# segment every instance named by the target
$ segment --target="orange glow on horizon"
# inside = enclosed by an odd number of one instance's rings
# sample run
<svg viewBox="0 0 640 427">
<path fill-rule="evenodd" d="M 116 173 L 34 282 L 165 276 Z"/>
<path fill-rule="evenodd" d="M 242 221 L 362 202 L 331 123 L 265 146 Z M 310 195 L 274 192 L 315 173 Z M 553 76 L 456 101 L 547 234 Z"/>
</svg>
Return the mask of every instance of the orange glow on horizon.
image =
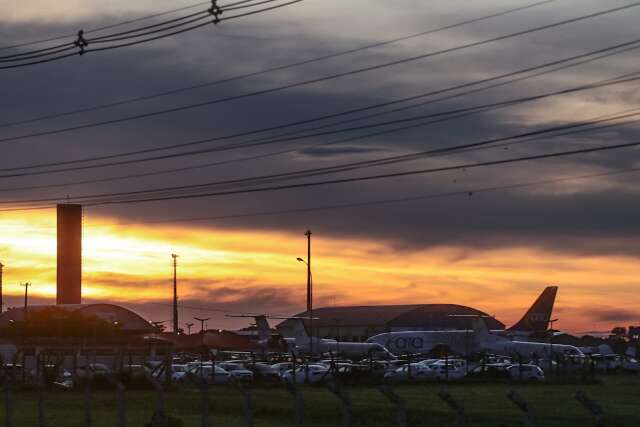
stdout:
<svg viewBox="0 0 640 427">
<path fill-rule="evenodd" d="M 398 251 L 384 242 L 333 238 L 315 234 L 313 244 L 313 264 L 316 306 L 419 303 L 452 303 L 472 306 L 493 315 L 508 325 L 516 322 L 546 285 L 555 284 L 560 286 L 556 308 L 559 328 L 574 331 L 610 329 L 617 322 L 593 322 L 592 311 L 593 307 L 607 309 L 605 301 L 625 301 L 625 306 L 634 307 L 640 300 L 633 285 L 638 283 L 636 259 L 618 256 L 598 257 L 581 257 L 524 247 L 480 251 L 451 247 Z M 274 289 L 295 303 L 297 308 L 304 307 L 305 271 L 295 258 L 307 254 L 304 235 L 247 230 L 235 231 L 184 224 L 176 225 L 120 225 L 111 218 L 93 218 L 84 228 L 83 255 L 83 296 L 92 299 L 137 303 L 167 299 L 171 277 L 171 253 L 179 254 L 179 279 L 189 284 L 181 288 L 181 299 L 195 300 L 220 306 L 238 300 L 237 292 Z M 5 295 L 22 296 L 20 282 L 31 281 L 30 295 L 51 299 L 55 297 L 55 279 L 56 246 L 55 211 L 4 214 L 0 227 L 0 259 L 5 265 Z M 260 300 L 246 302 L 253 311 L 260 311 Z"/>
</svg>

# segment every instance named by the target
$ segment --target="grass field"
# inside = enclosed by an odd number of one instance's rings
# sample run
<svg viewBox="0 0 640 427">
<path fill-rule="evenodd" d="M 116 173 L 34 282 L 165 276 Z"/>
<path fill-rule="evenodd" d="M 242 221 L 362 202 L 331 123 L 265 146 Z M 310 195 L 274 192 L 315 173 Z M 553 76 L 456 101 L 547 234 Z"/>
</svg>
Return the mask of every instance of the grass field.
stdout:
<svg viewBox="0 0 640 427">
<path fill-rule="evenodd" d="M 453 425 L 454 414 L 438 396 L 438 392 L 445 389 L 465 406 L 467 425 L 478 426 L 523 426 L 523 416 L 505 396 L 511 390 L 515 390 L 535 408 L 538 418 L 538 425 L 551 426 L 582 426 L 593 425 L 593 418 L 574 398 L 576 390 L 583 390 L 605 410 L 605 426 L 640 426 L 640 379 L 636 376 L 614 376 L 601 379 L 601 383 L 592 385 L 530 384 L 450 384 L 397 385 L 392 388 L 406 401 L 410 426 Z M 294 426 L 293 397 L 283 388 L 256 388 L 251 391 L 255 426 Z M 369 426 L 391 426 L 395 418 L 394 409 L 376 387 L 347 387 L 355 414 L 354 425 Z M 50 391 L 45 394 L 45 414 L 47 427 L 84 427 L 83 391 Z M 341 408 L 338 400 L 329 390 L 319 387 L 301 387 L 305 405 L 305 426 L 341 426 Z M 243 426 L 243 397 L 236 388 L 218 387 L 210 391 L 211 426 Z M 166 412 L 180 421 L 182 426 L 200 426 L 201 394 L 196 388 L 176 388 L 165 391 Z M 147 390 L 127 390 L 126 394 L 127 426 L 142 427 L 150 421 L 156 403 L 157 393 Z M 37 427 L 37 392 L 13 390 L 14 427 Z M 93 427 L 116 426 L 116 393 L 108 390 L 93 390 Z M 4 400 L 0 424 L 4 425 Z"/>
</svg>

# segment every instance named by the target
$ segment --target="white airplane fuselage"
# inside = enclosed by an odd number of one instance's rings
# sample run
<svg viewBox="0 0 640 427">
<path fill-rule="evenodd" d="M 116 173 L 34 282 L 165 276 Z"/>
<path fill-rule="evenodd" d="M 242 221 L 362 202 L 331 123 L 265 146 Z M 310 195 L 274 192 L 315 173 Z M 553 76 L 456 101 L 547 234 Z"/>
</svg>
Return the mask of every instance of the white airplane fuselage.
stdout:
<svg viewBox="0 0 640 427">
<path fill-rule="evenodd" d="M 476 346 L 474 340 L 474 332 L 470 330 L 453 330 L 451 331 L 416 331 L 394 332 L 384 333 L 376 335 L 368 339 L 366 343 L 376 343 L 384 346 L 391 352 L 395 354 L 410 353 L 427 353 L 439 346 L 445 346 L 453 352 L 461 354 L 472 353 L 476 351 Z"/>
</svg>

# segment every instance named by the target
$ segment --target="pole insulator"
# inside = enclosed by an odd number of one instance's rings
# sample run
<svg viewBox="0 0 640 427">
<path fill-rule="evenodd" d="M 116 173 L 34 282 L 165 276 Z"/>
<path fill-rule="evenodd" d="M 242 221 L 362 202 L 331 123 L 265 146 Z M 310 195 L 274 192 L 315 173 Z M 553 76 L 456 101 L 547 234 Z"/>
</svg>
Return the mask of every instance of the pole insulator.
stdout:
<svg viewBox="0 0 640 427">
<path fill-rule="evenodd" d="M 214 17 L 213 22 L 214 25 L 219 23 L 220 22 L 220 18 L 219 17 L 223 14 L 223 10 L 217 5 L 217 0 L 211 0 L 211 6 L 208 10 L 209 14 L 210 14 Z"/>
<path fill-rule="evenodd" d="M 78 31 L 76 40 L 73 44 L 80 49 L 79 51 L 79 55 L 83 55 L 85 53 L 85 49 L 88 45 L 88 43 L 84 37 L 84 32 L 82 29 Z"/>
</svg>

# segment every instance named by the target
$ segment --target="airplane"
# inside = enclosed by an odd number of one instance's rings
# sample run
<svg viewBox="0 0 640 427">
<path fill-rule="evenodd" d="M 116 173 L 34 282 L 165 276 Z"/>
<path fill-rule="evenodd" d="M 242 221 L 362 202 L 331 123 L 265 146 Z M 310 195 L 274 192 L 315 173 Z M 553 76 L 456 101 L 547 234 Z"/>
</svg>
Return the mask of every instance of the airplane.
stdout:
<svg viewBox="0 0 640 427">
<path fill-rule="evenodd" d="M 477 348 L 473 330 L 439 330 L 435 331 L 407 331 L 382 333 L 369 338 L 366 342 L 381 344 L 394 354 L 409 353 L 428 353 L 439 347 L 443 347 L 453 352 L 466 355 L 475 352 Z M 550 319 L 558 288 L 554 286 L 549 286 L 544 290 L 525 314 L 514 326 L 505 330 L 491 331 L 492 334 L 503 335 L 511 337 L 522 337 L 546 331 Z"/>
<path fill-rule="evenodd" d="M 527 337 L 533 335 L 546 333 L 548 326 L 551 321 L 551 316 L 558 289 L 558 286 L 550 286 L 545 288 L 530 308 L 518 322 L 506 330 L 506 334 L 512 337 Z"/>
<path fill-rule="evenodd" d="M 395 356 L 383 345 L 379 343 L 374 343 L 342 342 L 332 339 L 327 339 L 316 337 L 309 337 L 304 326 L 303 318 L 295 318 L 298 320 L 295 324 L 294 329 L 294 338 L 285 338 L 285 340 L 294 340 L 295 344 L 293 350 L 295 354 L 324 354 L 329 353 L 342 355 L 349 358 L 355 359 L 376 356 L 376 357 L 395 358 Z"/>
<path fill-rule="evenodd" d="M 478 317 L 472 320 L 473 326 L 473 333 L 476 349 L 501 355 L 516 355 L 522 358 L 535 358 L 552 359 L 552 356 L 565 356 L 584 357 L 584 353 L 577 347 L 570 345 L 557 344 L 537 342 L 511 340 L 505 337 L 490 333 L 483 318 Z"/>
<path fill-rule="evenodd" d="M 384 346 L 376 343 L 364 343 L 342 342 L 331 339 L 327 339 L 316 337 L 309 337 L 303 323 L 304 318 L 290 317 L 283 318 L 279 317 L 268 317 L 276 319 L 293 319 L 298 321 L 294 323 L 293 336 L 280 338 L 277 343 L 285 343 L 288 351 L 286 352 L 298 355 L 319 355 L 328 353 L 339 354 L 351 358 L 362 358 L 369 357 L 373 355 L 391 358 L 396 358 Z M 228 317 L 253 317 L 258 331 L 258 343 L 268 351 L 274 344 L 273 339 L 266 315 L 246 316 L 235 316 L 231 315 Z"/>
</svg>

